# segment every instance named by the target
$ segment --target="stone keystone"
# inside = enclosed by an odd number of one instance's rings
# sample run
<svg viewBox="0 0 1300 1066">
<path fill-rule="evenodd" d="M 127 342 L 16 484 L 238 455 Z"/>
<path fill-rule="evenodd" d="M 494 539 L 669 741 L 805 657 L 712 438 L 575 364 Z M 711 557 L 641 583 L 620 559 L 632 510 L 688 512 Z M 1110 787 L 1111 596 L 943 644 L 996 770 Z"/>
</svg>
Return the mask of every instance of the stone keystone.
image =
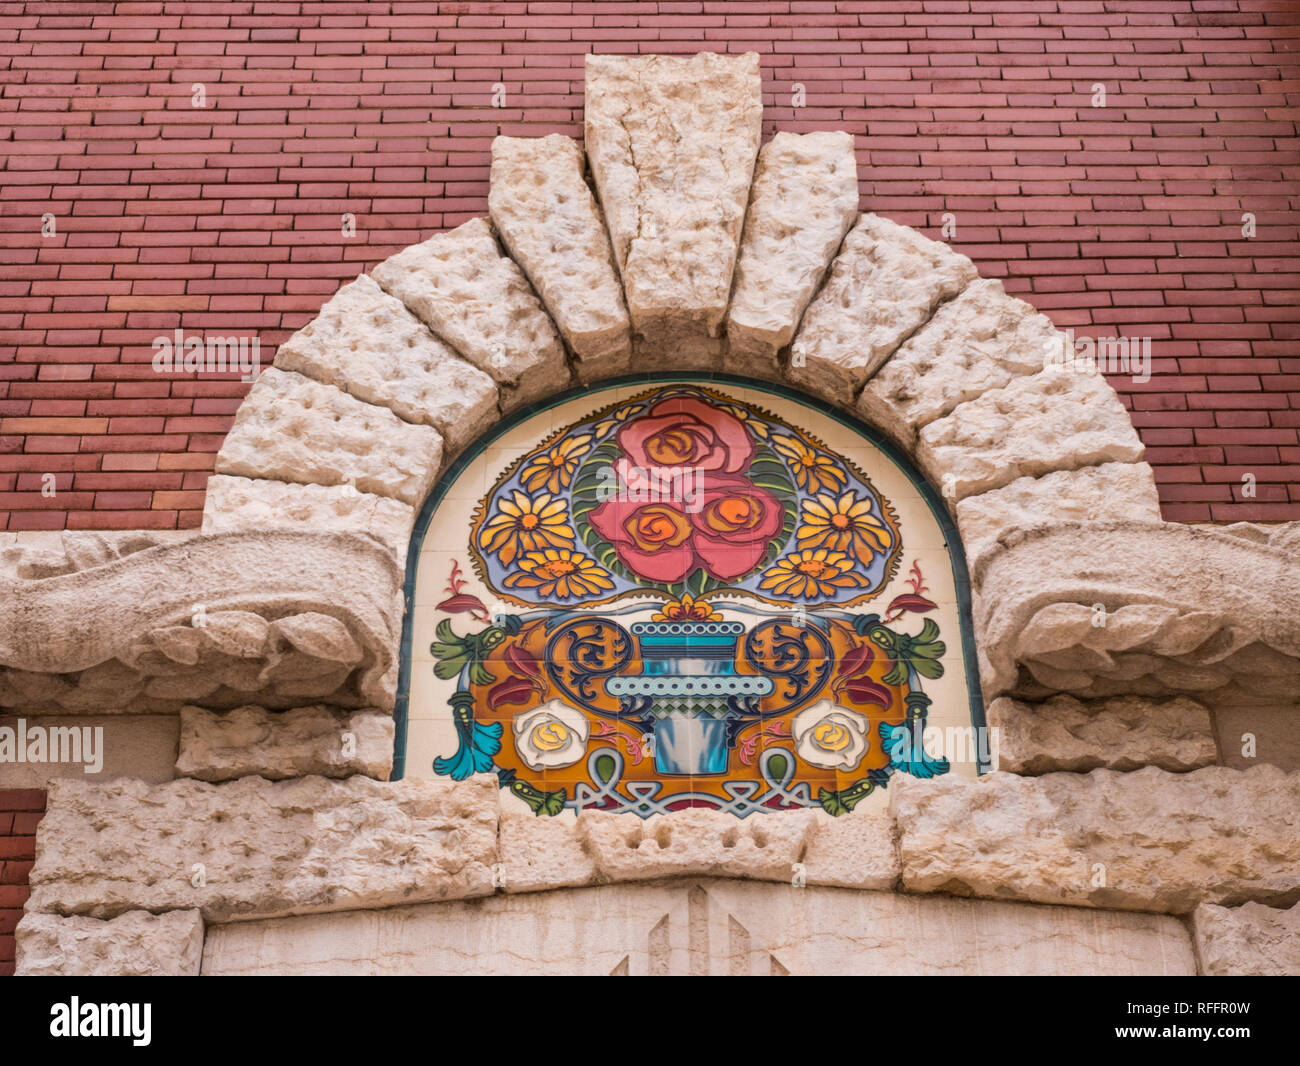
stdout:
<svg viewBox="0 0 1300 1066">
<path fill-rule="evenodd" d="M 703 52 L 692 57 L 587 55 L 586 60 L 585 133 L 586 150 L 622 278 L 633 328 L 654 346 L 718 338 L 726 311 L 760 137 L 762 109 L 759 58 L 754 52 L 732 57 Z"/>
</svg>

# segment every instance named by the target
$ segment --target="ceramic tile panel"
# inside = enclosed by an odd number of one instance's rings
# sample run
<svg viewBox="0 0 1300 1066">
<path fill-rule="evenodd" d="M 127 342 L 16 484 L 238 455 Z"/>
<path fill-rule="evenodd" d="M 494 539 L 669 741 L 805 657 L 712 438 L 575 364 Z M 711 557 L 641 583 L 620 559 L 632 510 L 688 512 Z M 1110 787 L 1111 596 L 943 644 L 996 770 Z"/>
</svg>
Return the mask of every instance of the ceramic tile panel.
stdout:
<svg viewBox="0 0 1300 1066">
<path fill-rule="evenodd" d="M 966 591 L 964 565 L 950 556 L 940 505 L 915 474 L 861 431 L 824 410 L 776 391 L 710 381 L 665 380 L 597 389 L 532 411 L 477 450 L 451 482 L 437 490 L 421 543 L 412 603 L 406 775 L 496 774 L 511 803 L 542 816 L 593 809 L 649 815 L 699 805 L 747 816 L 805 806 L 836 812 L 883 804 L 891 775 L 977 774 L 982 711 L 967 670 L 974 657 L 960 614 Z"/>
</svg>

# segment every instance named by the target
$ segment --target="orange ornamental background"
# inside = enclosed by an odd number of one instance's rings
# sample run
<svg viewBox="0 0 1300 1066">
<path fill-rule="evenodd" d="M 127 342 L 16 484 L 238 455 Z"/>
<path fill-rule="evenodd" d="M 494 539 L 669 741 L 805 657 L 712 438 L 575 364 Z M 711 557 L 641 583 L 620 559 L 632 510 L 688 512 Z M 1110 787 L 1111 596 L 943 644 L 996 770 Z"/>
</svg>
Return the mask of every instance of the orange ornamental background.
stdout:
<svg viewBox="0 0 1300 1066">
<path fill-rule="evenodd" d="M 726 800 L 725 782 L 758 776 L 758 755 L 769 746 L 795 753 L 791 724 L 800 709 L 824 697 L 867 717 L 872 741 L 862 761 L 846 774 L 814 766 L 797 758 L 792 784 L 806 781 L 814 798 L 819 788 L 838 791 L 889 763 L 879 739 L 879 723 L 900 724 L 905 720 L 905 686 L 887 685 L 882 679 L 892 662 L 846 622 L 819 620 L 829 633 L 833 657 L 810 663 L 812 675 L 825 678 L 792 709 L 752 723 L 739 731 L 727 774 L 672 779 L 657 771 L 640 729 L 617 720 L 620 700 L 607 694 L 599 680 L 593 687 L 594 703 L 611 717 L 593 716 L 589 755 L 601 748 L 616 748 L 625 756 L 621 781 L 663 781 L 668 789 L 703 792 Z M 589 781 L 588 759 L 558 770 L 531 770 L 516 748 L 510 724 L 517 714 L 566 696 L 550 677 L 552 667 L 568 677 L 575 675 L 574 664 L 565 658 L 545 659 L 549 639 L 544 621 L 527 622 L 516 636 L 508 638 L 487 656 L 484 663 L 494 680 L 489 684 L 471 684 L 477 720 L 502 723 L 502 746 L 494 761 L 500 769 L 513 770 L 520 778 L 548 790 L 564 787 L 572 794 L 574 783 Z M 854 648 L 867 648 L 871 662 L 851 678 L 844 674 Z M 760 715 L 786 702 L 782 683 L 778 680 L 775 692 L 759 702 Z M 763 674 L 738 653 L 734 671 L 739 677 Z M 635 655 L 616 676 L 636 676 L 644 671 L 644 660 Z M 505 704 L 491 696 L 494 689 L 510 694 L 529 693 L 523 702 Z M 861 698 L 866 694 L 889 700 L 886 706 Z M 614 659 L 614 648 L 607 647 L 608 659 Z"/>
</svg>

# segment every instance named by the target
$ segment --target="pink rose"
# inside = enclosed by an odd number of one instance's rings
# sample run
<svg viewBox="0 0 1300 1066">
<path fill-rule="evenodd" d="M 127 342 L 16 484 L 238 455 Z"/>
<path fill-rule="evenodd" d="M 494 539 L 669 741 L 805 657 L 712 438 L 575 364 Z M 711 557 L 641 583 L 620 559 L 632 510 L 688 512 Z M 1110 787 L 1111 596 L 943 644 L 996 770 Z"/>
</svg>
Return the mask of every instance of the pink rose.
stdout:
<svg viewBox="0 0 1300 1066">
<path fill-rule="evenodd" d="M 621 498 L 613 498 L 589 513 L 589 521 L 601 536 L 616 548 L 619 559 L 634 573 L 654 582 L 669 584 L 680 580 L 697 567 L 696 557 L 691 542 L 693 530 L 689 518 L 672 502 L 634 502 Z"/>
<path fill-rule="evenodd" d="M 614 546 L 621 561 L 633 572 L 650 581 L 667 584 L 681 580 L 702 565 L 715 578 L 728 581 L 754 568 L 783 524 L 783 511 L 775 496 L 742 477 L 715 475 L 705 478 L 697 496 L 698 510 L 688 515 L 675 501 L 636 502 L 621 498 L 610 499 L 590 513 L 589 521 L 599 534 Z"/>
<path fill-rule="evenodd" d="M 689 516 L 695 531 L 692 542 L 696 553 L 710 574 L 722 580 L 729 580 L 747 572 L 756 566 L 782 525 L 784 512 L 775 495 L 743 478 L 715 475 L 704 477 L 698 495 L 698 509 Z"/>
<path fill-rule="evenodd" d="M 618 473 L 632 493 L 645 492 L 647 485 L 666 484 L 672 477 L 672 469 L 691 468 L 697 472 L 740 473 L 746 469 L 754 453 L 753 444 L 743 424 L 733 415 L 693 397 L 683 396 L 666 399 L 654 405 L 647 414 L 628 423 L 618 431 L 617 441 L 625 456 L 617 462 Z"/>
</svg>

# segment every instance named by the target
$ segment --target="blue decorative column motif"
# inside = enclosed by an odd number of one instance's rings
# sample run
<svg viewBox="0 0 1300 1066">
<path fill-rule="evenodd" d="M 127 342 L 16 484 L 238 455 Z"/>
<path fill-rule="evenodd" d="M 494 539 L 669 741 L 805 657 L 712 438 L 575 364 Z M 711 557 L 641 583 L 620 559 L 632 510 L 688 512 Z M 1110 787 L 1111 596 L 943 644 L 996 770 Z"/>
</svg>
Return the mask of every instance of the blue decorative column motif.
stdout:
<svg viewBox="0 0 1300 1066">
<path fill-rule="evenodd" d="M 640 646 L 643 674 L 610 678 L 605 682 L 607 692 L 620 700 L 622 713 L 640 715 L 653 721 L 655 769 L 662 774 L 707 776 L 726 774 L 729 768 L 729 724 L 754 714 L 759 700 L 774 691 L 771 678 L 735 674 L 736 645 L 746 626 L 738 622 L 639 622 L 630 627 Z"/>
</svg>

